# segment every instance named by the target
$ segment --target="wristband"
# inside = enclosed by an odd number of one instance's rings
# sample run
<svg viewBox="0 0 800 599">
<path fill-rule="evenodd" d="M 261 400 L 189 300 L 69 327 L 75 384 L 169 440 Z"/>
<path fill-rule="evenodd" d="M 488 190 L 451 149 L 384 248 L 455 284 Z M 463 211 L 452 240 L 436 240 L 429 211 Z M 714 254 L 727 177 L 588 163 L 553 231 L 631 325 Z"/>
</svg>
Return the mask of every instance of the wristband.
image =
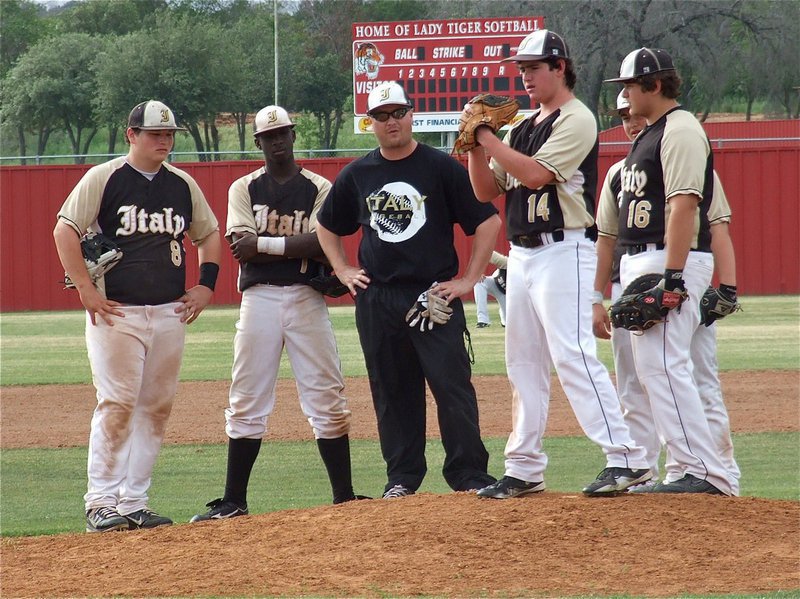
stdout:
<svg viewBox="0 0 800 599">
<path fill-rule="evenodd" d="M 591 296 L 591 302 L 594 306 L 594 304 L 598 304 L 602 305 L 603 303 L 604 297 L 602 292 L 595 290 L 593 290 Z"/>
<path fill-rule="evenodd" d="M 674 291 L 677 289 L 685 289 L 685 284 L 683 280 L 683 271 L 674 269 L 666 269 L 664 273 L 664 289 L 667 291 Z"/>
<path fill-rule="evenodd" d="M 199 284 L 205 286 L 214 291 L 219 271 L 219 265 L 211 262 L 207 262 L 200 265 L 200 271 Z"/>
<path fill-rule="evenodd" d="M 257 252 L 273 255 L 284 255 L 285 251 L 286 239 L 285 237 L 259 237 L 257 240 Z"/>
</svg>

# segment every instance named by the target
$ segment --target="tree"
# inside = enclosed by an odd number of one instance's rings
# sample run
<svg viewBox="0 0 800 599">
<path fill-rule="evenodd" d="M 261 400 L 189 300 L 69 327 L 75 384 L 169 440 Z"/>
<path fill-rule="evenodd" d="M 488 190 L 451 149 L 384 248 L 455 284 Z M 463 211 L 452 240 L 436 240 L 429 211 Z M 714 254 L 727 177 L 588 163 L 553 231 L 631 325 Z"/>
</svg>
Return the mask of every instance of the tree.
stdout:
<svg viewBox="0 0 800 599">
<path fill-rule="evenodd" d="M 317 137 L 321 149 L 331 149 L 336 147 L 338 133 L 343 123 L 344 110 L 347 100 L 351 96 L 352 78 L 351 25 L 361 19 L 363 4 L 360 0 L 344 0 L 337 2 L 326 2 L 319 0 L 304 0 L 292 20 L 295 30 L 301 26 L 306 31 L 290 36 L 281 50 L 282 55 L 290 58 L 287 72 L 299 74 L 291 78 L 286 88 L 290 108 L 311 112 L 317 120 Z"/>
<path fill-rule="evenodd" d="M 39 6 L 28 0 L 7 0 L 2 3 L 2 17 L 0 23 L 0 77 L 3 81 L 3 87 L 7 88 L 11 83 L 7 78 L 8 74 L 21 56 L 33 45 L 48 34 L 50 29 L 47 22 L 38 16 Z M 20 156 L 27 156 L 27 147 L 25 133 L 26 129 L 30 129 L 30 123 L 18 122 L 16 127 L 17 133 L 17 140 Z M 4 121 L 11 123 L 8 119 L 9 111 L 4 108 L 0 114 Z M 44 131 L 38 131 L 40 139 L 44 136 Z"/>
<path fill-rule="evenodd" d="M 274 25 L 271 5 L 258 4 L 230 28 L 236 34 L 228 36 L 231 45 L 226 51 L 227 55 L 236 57 L 241 63 L 239 72 L 231 75 L 238 75 L 238 82 L 231 84 L 224 104 L 225 110 L 230 111 L 236 124 L 240 151 L 245 151 L 247 145 L 251 144 L 247 124 L 248 116 L 258 111 L 261 107 L 275 103 L 274 76 Z M 285 37 L 285 30 L 280 36 Z"/>
<path fill-rule="evenodd" d="M 9 76 L 9 111 L 19 123 L 34 123 L 41 128 L 53 128 L 59 125 L 67 132 L 74 155 L 87 154 L 89 145 L 96 132 L 92 111 L 92 101 L 95 95 L 96 84 L 92 67 L 96 53 L 103 50 L 104 40 L 84 34 L 66 34 L 46 39 L 33 47 L 19 60 Z M 76 155 L 75 163 L 84 163 L 84 158 Z"/>
<path fill-rule="evenodd" d="M 138 102 L 148 99 L 158 99 L 171 107 L 180 122 L 187 127 L 202 161 L 206 161 L 205 150 L 219 150 L 219 142 L 215 122 L 216 115 L 223 111 L 228 96 L 239 83 L 238 79 L 245 71 L 240 55 L 226 51 L 230 47 L 225 41 L 228 34 L 218 25 L 207 20 L 165 15 L 160 16 L 158 27 L 150 31 L 141 31 L 118 38 L 97 61 L 98 93 L 96 104 L 99 115 L 106 119 L 120 118 Z"/>
<path fill-rule="evenodd" d="M 70 5 L 60 14 L 57 20 L 57 30 L 62 33 L 85 33 L 93 35 L 122 35 L 135 31 L 153 26 L 155 22 L 155 13 L 166 8 L 167 4 L 166 0 L 92 0 L 87 2 L 77 2 Z"/>
</svg>

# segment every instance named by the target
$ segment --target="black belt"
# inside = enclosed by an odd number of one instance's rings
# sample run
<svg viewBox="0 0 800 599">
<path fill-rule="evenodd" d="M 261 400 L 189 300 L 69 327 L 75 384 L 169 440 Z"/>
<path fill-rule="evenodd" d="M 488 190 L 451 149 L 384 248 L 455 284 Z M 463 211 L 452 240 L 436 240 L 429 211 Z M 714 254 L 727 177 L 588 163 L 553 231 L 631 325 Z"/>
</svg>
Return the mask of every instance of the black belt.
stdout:
<svg viewBox="0 0 800 599">
<path fill-rule="evenodd" d="M 630 256 L 649 251 L 663 250 L 666 246 L 662 243 L 650 243 L 646 244 L 641 244 L 628 246 L 627 245 L 625 249 L 628 256 Z"/>
<path fill-rule="evenodd" d="M 546 244 L 542 239 L 541 235 L 537 234 L 533 234 L 531 235 L 523 235 L 513 236 L 511 240 L 512 244 L 521 247 L 530 249 L 531 248 L 536 248 Z M 564 240 L 564 234 L 563 230 L 558 230 L 549 234 L 552 238 L 553 242 L 559 242 Z"/>
</svg>

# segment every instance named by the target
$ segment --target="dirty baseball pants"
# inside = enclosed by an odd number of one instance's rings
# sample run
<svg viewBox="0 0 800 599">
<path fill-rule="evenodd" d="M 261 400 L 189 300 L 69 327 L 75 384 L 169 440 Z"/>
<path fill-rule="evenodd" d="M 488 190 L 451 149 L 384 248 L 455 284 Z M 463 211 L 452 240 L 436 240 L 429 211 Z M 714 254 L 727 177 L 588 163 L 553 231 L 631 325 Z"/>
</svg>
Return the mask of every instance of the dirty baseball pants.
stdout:
<svg viewBox="0 0 800 599">
<path fill-rule="evenodd" d="M 120 306 L 125 318 L 114 317 L 113 328 L 100 318 L 94 326 L 86 314 L 86 343 L 98 402 L 92 418 L 88 454 L 88 489 L 84 498 L 86 510 L 107 506 L 114 507 L 124 516 L 148 506 L 148 491 L 155 462 L 158 456 L 176 392 L 185 339 L 185 325 L 175 312 L 178 302 L 152 306 Z"/>
<path fill-rule="evenodd" d="M 398 484 L 417 491 L 427 472 L 425 453 L 426 437 L 426 381 L 435 399 L 441 438 L 446 455 L 442 471 L 448 486 L 457 491 L 481 488 L 494 482 L 494 478 L 487 474 L 488 454 L 480 436 L 477 399 L 471 380 L 471 369 L 464 341 L 466 326 L 463 305 L 459 299 L 452 302 L 453 314 L 447 324 L 420 331 L 419 325 L 410 328 L 404 317 L 427 286 L 413 285 L 381 285 L 372 283 L 367 290 L 360 290 L 356 298 L 356 322 L 365 359 L 376 415 L 382 453 L 387 466 L 387 490 Z"/>
</svg>

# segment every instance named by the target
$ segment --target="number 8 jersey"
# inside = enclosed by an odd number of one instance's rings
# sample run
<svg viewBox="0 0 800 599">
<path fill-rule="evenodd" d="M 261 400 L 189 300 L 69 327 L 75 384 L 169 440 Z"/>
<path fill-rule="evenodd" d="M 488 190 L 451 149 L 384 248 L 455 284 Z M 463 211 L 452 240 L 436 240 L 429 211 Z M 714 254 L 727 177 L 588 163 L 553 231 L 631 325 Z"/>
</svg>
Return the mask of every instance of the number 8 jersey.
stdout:
<svg viewBox="0 0 800 599">
<path fill-rule="evenodd" d="M 182 240 L 186 234 L 195 244 L 219 228 L 217 220 L 198 185 L 187 173 L 166 163 L 152 176 L 140 172 L 128 164 L 124 156 L 90 168 L 68 197 L 57 215 L 80 235 L 90 230 L 103 233 L 117 243 L 124 255 L 120 263 L 105 275 L 101 285 L 108 299 L 131 305 L 156 305 L 175 301 L 185 293 L 185 251 Z"/>
</svg>

